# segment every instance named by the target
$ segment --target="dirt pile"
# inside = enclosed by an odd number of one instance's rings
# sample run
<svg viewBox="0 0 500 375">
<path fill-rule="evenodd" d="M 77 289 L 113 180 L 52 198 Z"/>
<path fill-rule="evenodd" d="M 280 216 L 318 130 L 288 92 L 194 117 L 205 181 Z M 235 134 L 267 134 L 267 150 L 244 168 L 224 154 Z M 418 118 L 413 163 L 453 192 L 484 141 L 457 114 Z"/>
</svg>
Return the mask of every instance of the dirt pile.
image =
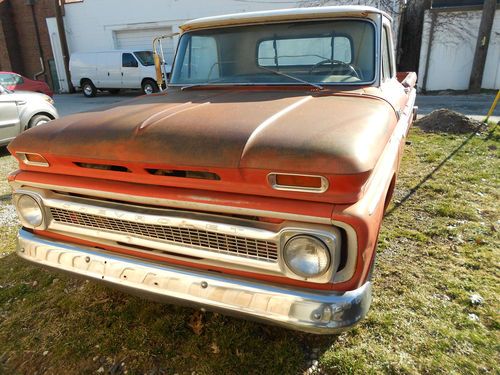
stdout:
<svg viewBox="0 0 500 375">
<path fill-rule="evenodd" d="M 464 134 L 465 133 L 477 132 L 485 129 L 486 125 L 478 121 L 471 119 L 464 115 L 447 109 L 439 109 L 432 112 L 428 115 L 418 120 L 415 125 L 427 132 Z"/>
</svg>

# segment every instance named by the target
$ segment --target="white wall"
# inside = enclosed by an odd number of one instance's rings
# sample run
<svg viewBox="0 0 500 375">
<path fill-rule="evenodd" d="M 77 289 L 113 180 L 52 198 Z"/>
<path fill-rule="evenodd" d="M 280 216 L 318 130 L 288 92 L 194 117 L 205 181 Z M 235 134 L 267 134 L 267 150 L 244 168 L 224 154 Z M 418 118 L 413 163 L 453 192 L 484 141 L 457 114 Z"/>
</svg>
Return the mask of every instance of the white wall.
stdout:
<svg viewBox="0 0 500 375">
<path fill-rule="evenodd" d="M 99 51 L 117 49 L 116 33 L 125 30 L 164 29 L 165 33 L 178 31 L 178 26 L 188 20 L 196 18 L 231 13 L 298 7 L 329 5 L 345 5 L 343 4 L 377 6 L 380 0 L 267 0 L 250 1 L 244 0 L 85 0 L 81 2 L 66 4 L 64 20 L 68 44 L 70 52 Z M 393 30 L 397 31 L 398 16 Z M 174 48 L 176 44 L 176 38 L 170 44 Z M 394 4 L 398 5 L 400 0 L 394 0 Z M 173 56 L 173 50 L 169 55 L 167 51 L 166 56 Z"/>
<path fill-rule="evenodd" d="M 431 46 L 425 86 L 426 91 L 451 90 L 468 90 L 470 77 L 481 16 L 481 10 L 475 11 L 447 12 L 434 12 L 426 11 L 425 15 L 420 56 L 419 71 L 420 89 L 425 85 L 423 81 L 425 74 L 431 24 L 431 17 L 435 17 L 433 38 Z M 500 89 L 500 12 L 496 11 L 482 84 L 482 88 L 489 89 Z"/>
<path fill-rule="evenodd" d="M 112 31 L 130 29 L 155 28 L 173 26 L 174 32 L 179 25 L 188 20 L 195 18 L 230 13 L 295 7 L 348 4 L 376 6 L 380 1 L 376 0 L 304 0 L 290 1 L 282 0 L 278 1 L 274 0 L 247 1 L 233 0 L 141 0 L 85 0 L 81 2 L 65 4 L 65 24 L 68 42 L 70 50 L 80 52 L 113 49 L 115 45 Z M 397 5 L 399 0 L 393 2 Z"/>
<path fill-rule="evenodd" d="M 114 49 L 115 45 L 112 31 L 128 29 L 158 28 L 172 26 L 174 30 L 185 21 L 194 18 L 230 12 L 248 11 L 258 9 L 272 9 L 274 4 L 248 3 L 229 0 L 202 1 L 190 0 L 105 0 L 86 0 L 82 2 L 65 5 L 65 23 L 70 51 L 94 51 Z"/>
</svg>

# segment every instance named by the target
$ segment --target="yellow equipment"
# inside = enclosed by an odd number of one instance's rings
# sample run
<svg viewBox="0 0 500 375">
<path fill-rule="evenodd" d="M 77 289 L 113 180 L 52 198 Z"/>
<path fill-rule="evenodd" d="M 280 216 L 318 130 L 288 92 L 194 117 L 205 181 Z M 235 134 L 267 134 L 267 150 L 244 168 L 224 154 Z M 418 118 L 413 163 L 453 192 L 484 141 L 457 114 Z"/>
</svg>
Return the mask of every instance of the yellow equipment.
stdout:
<svg viewBox="0 0 500 375">
<path fill-rule="evenodd" d="M 500 90 L 498 90 L 497 94 L 488 112 L 486 118 L 482 121 L 485 123 L 487 123 L 489 119 L 489 118 L 493 113 L 498 102 L 500 98 Z"/>
<path fill-rule="evenodd" d="M 158 86 L 161 92 L 163 89 L 163 84 L 165 80 L 167 73 L 165 67 L 166 64 L 163 51 L 162 40 L 173 37 L 180 34 L 176 33 L 173 33 L 160 36 L 153 39 L 153 55 L 156 73 L 156 79 Z"/>
</svg>

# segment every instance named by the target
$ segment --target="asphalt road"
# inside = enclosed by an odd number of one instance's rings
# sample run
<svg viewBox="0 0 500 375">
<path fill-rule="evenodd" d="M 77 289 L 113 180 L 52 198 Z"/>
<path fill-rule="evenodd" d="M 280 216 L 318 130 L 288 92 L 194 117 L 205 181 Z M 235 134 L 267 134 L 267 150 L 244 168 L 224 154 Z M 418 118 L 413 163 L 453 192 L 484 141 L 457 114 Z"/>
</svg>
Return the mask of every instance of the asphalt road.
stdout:
<svg viewBox="0 0 500 375">
<path fill-rule="evenodd" d="M 54 95 L 55 105 L 61 117 L 76 113 L 92 111 L 96 109 L 114 104 L 124 100 L 131 99 L 139 95 L 137 92 L 131 92 L 118 95 L 113 95 L 106 93 L 99 93 L 95 98 L 86 98 L 82 93 L 70 94 L 64 94 Z"/>
<path fill-rule="evenodd" d="M 476 95 L 418 95 L 416 104 L 419 108 L 418 115 L 425 115 L 436 109 L 443 108 L 447 108 L 481 120 L 485 117 L 494 99 L 494 94 L 478 94 Z M 60 116 L 66 116 L 70 114 L 90 111 L 102 107 L 107 106 L 138 96 L 138 92 L 129 92 L 118 95 L 113 95 L 106 93 L 99 93 L 95 98 L 85 98 L 82 93 L 54 95 L 55 105 L 59 112 Z M 497 107 L 491 120 L 496 122 L 500 121 L 500 103 Z"/>
</svg>

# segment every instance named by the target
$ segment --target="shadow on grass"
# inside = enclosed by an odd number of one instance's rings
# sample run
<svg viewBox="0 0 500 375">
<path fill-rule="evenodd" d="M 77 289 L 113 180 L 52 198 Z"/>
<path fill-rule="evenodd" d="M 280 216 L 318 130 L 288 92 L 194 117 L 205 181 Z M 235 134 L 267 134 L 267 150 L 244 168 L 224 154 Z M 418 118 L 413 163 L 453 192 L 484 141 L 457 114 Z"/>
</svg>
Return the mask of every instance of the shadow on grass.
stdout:
<svg viewBox="0 0 500 375">
<path fill-rule="evenodd" d="M 7 146 L 0 146 L 0 157 L 9 156 L 10 154 L 8 150 L 7 151 Z"/>
<path fill-rule="evenodd" d="M 0 203 L 3 202 L 10 202 L 12 198 L 12 194 L 10 193 L 8 194 L 0 195 Z"/>
<path fill-rule="evenodd" d="M 9 321 L 0 326 L 0 340 L 7 343 L 0 352 L 7 359 L 4 368 L 0 358 L 0 372 L 11 373 L 14 368 L 22 372 L 32 373 L 36 369 L 50 369 L 59 373 L 66 373 L 77 366 L 82 373 L 91 373 L 102 367 L 106 373 L 113 374 L 136 373 L 160 374 L 201 372 L 206 373 L 233 373 L 258 374 L 265 373 L 298 374 L 308 370 L 313 360 L 318 360 L 337 340 L 338 336 L 321 336 L 292 331 L 211 312 L 201 313 L 196 309 L 151 301 L 123 293 L 94 282 L 87 283 L 77 278 L 29 265 L 14 254 L 9 254 L 0 261 L 0 311 L 9 311 Z M 193 328 L 193 317 L 199 316 L 201 326 L 199 330 Z M 29 345 L 32 341 L 40 342 L 40 350 Z M 50 355 L 43 355 L 44 350 L 49 351 Z M 51 324 L 44 324 L 44 320 L 50 320 Z"/>
<path fill-rule="evenodd" d="M 385 213 L 385 217 L 390 215 L 399 208 L 407 201 L 430 179 L 451 159 L 476 136 L 476 132 L 472 132 L 469 136 L 444 159 L 428 174 L 416 185 L 412 188 L 409 191 L 402 199 L 394 204 L 392 208 Z M 488 136 L 483 140 L 485 141 L 490 140 L 494 133 L 497 125 L 493 125 L 495 126 L 488 132 Z"/>
</svg>

